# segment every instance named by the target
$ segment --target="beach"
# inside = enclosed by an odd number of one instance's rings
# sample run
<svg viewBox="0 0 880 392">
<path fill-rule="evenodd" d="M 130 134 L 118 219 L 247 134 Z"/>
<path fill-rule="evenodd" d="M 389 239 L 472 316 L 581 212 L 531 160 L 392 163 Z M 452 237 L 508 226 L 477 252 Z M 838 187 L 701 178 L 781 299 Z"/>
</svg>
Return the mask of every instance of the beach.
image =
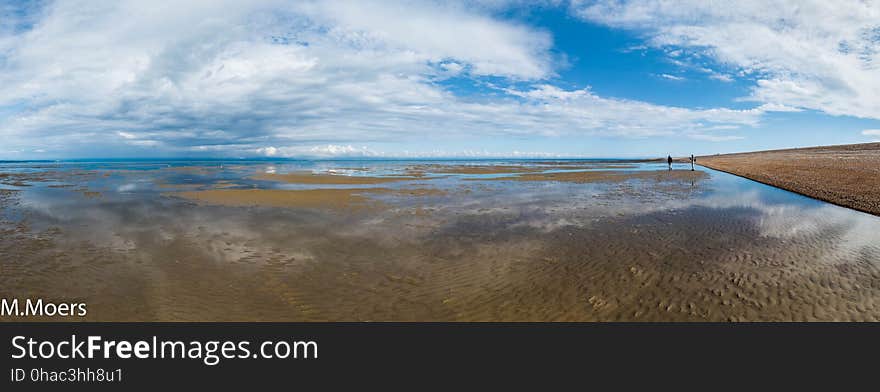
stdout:
<svg viewBox="0 0 880 392">
<path fill-rule="evenodd" d="M 366 161 L 13 163 L 0 169 L 0 295 L 88 303 L 87 321 L 875 321 L 880 320 L 880 218 L 781 190 L 722 172 L 676 163 L 670 172 L 664 163 L 640 161 L 553 161 L 501 160 L 465 162 Z"/>
<path fill-rule="evenodd" d="M 698 157 L 698 164 L 744 177 L 822 200 L 880 216 L 880 143 L 841 145 L 718 155 Z"/>
</svg>

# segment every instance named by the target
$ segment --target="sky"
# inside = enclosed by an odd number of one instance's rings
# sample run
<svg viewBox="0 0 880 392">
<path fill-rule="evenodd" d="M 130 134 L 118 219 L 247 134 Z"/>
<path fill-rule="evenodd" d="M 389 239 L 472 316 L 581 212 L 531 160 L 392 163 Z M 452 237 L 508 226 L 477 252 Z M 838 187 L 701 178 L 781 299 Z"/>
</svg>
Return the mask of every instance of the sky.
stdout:
<svg viewBox="0 0 880 392">
<path fill-rule="evenodd" d="M 745 0 L 736 2 L 643 0 L 553 1 L 484 0 L 420 1 L 198 0 L 38 1 L 0 0 L 0 160 L 93 158 L 202 157 L 346 158 L 647 157 L 716 153 L 880 141 L 880 1 Z"/>
</svg>

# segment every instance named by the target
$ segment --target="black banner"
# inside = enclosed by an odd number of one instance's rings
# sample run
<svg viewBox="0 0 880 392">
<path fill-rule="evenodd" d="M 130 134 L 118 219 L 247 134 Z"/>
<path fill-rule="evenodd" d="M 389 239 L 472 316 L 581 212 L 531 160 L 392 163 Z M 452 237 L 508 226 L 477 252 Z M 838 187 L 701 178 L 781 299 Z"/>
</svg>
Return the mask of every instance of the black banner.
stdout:
<svg viewBox="0 0 880 392">
<path fill-rule="evenodd" d="M 580 382 L 586 386 L 601 380 L 621 386 L 646 382 L 660 384 L 684 382 L 693 377 L 720 377 L 733 384 L 757 377 L 768 376 L 804 380 L 804 376 L 826 375 L 834 367 L 849 374 L 846 381 L 872 373 L 874 363 L 857 358 L 871 358 L 877 351 L 878 324 L 567 324 L 419 323 L 0 323 L 2 346 L 4 390 L 144 387 L 170 387 L 189 385 L 229 388 L 262 385 L 314 386 L 328 388 L 341 385 L 392 386 L 418 390 L 432 385 L 467 386 L 470 380 L 481 380 L 499 385 L 549 385 L 562 382 Z"/>
</svg>

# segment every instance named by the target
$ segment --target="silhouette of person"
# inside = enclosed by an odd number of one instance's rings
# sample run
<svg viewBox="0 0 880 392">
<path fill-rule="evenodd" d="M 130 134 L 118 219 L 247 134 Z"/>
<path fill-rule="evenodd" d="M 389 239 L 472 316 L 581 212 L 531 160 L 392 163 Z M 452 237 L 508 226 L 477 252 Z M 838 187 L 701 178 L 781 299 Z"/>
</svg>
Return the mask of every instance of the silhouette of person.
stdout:
<svg viewBox="0 0 880 392">
<path fill-rule="evenodd" d="M 667 162 L 668 164 L 669 170 L 672 170 L 672 159 L 670 154 L 667 158 Z"/>
<path fill-rule="evenodd" d="M 692 169 L 690 170 L 694 171 L 694 166 L 696 159 L 694 155 L 692 154 L 690 157 L 690 158 Z"/>
</svg>

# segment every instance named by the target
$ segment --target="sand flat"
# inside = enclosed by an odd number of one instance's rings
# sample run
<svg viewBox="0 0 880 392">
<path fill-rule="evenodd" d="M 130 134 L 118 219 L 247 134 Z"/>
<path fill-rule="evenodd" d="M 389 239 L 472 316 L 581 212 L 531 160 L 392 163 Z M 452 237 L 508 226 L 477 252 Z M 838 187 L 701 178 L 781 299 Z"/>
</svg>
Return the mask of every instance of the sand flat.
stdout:
<svg viewBox="0 0 880 392">
<path fill-rule="evenodd" d="M 880 143 L 860 144 L 766 151 L 699 157 L 697 162 L 707 167 L 737 175 L 822 200 L 876 215 L 880 215 Z"/>
</svg>

